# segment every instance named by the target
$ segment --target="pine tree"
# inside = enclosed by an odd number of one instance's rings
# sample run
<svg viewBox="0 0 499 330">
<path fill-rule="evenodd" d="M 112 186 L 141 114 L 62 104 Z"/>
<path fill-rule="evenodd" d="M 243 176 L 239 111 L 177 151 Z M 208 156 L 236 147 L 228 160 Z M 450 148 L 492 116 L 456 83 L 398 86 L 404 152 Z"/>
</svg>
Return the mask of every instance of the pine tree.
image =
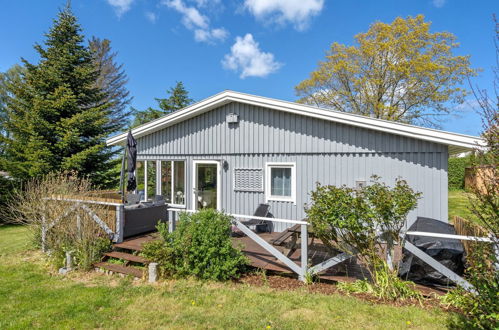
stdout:
<svg viewBox="0 0 499 330">
<path fill-rule="evenodd" d="M 112 105 L 108 100 L 106 93 L 97 87 L 98 72 L 93 64 L 91 51 L 83 44 L 84 38 L 81 28 L 71 10 L 68 4 L 58 15 L 46 37 L 44 47 L 36 43 L 34 47 L 41 57 L 37 64 L 32 64 L 22 58 L 25 68 L 22 80 L 10 85 L 11 96 L 7 101 L 7 118 L 6 127 L 10 135 L 7 141 L 6 152 L 3 161 L 8 172 L 15 177 L 23 179 L 34 177 L 56 170 L 76 170 L 80 175 L 89 176 L 94 183 L 101 186 L 109 185 L 112 180 L 113 157 L 115 152 L 105 146 L 105 138 L 114 131 L 109 124 Z"/>
<path fill-rule="evenodd" d="M 160 110 L 149 107 L 146 110 L 140 111 L 133 109 L 135 113 L 135 119 L 133 123 L 133 127 L 135 127 L 153 120 L 165 115 L 179 110 L 188 106 L 194 102 L 189 96 L 188 92 L 181 81 L 178 81 L 175 86 L 167 90 L 168 98 L 154 98 L 158 103 Z"/>
<path fill-rule="evenodd" d="M 89 43 L 89 47 L 92 53 L 93 62 L 99 73 L 95 86 L 106 92 L 106 101 L 112 103 L 110 110 L 110 117 L 109 124 L 111 130 L 122 130 L 128 126 L 129 116 L 131 115 L 131 111 L 128 107 L 133 98 L 131 96 L 125 85 L 128 83 L 128 78 L 123 68 L 123 64 L 117 64 L 116 59 L 117 53 L 111 51 L 111 42 L 107 39 L 102 40 L 93 36 Z"/>
<path fill-rule="evenodd" d="M 0 73 L 0 157 L 4 151 L 5 139 L 9 137 L 9 133 L 6 128 L 7 114 L 7 101 L 10 96 L 9 85 L 17 81 L 18 82 L 22 79 L 21 75 L 24 69 L 22 66 L 16 64 L 10 68 L 4 73 Z M 0 170 L 2 170 L 1 166 Z"/>
<path fill-rule="evenodd" d="M 183 108 L 191 104 L 193 101 L 189 96 L 188 92 L 185 88 L 182 81 L 178 81 L 175 86 L 166 91 L 169 97 L 165 99 L 158 98 L 154 99 L 158 102 L 159 107 L 163 110 L 164 113 L 169 113 L 174 112 Z"/>
</svg>

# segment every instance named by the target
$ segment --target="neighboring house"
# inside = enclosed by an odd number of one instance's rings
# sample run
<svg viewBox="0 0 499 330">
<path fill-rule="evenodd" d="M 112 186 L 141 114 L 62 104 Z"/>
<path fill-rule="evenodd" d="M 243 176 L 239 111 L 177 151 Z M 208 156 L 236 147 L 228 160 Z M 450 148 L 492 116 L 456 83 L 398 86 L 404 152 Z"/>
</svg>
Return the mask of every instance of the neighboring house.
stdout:
<svg viewBox="0 0 499 330">
<path fill-rule="evenodd" d="M 417 209 L 410 214 L 410 224 L 420 217 L 448 221 L 448 186 L 447 165 L 449 156 L 472 150 L 481 139 L 475 137 L 381 120 L 294 103 L 230 91 L 224 91 L 188 107 L 138 127 L 132 131 L 137 141 L 139 163 L 137 168 L 138 188 L 146 199 L 158 194 L 164 195 L 169 204 L 179 208 L 196 209 L 203 207 L 215 207 L 230 213 L 252 214 L 259 203 L 270 203 L 273 217 L 297 220 L 306 217 L 304 206 L 310 202 L 310 193 L 317 183 L 353 187 L 369 184 L 371 175 L 379 175 L 386 184 L 394 184 L 396 177 L 404 178 L 412 188 L 423 193 Z M 126 143 L 126 133 L 108 138 L 107 143 L 113 145 Z M 276 223 L 275 231 L 284 230 L 283 224 Z"/>
</svg>

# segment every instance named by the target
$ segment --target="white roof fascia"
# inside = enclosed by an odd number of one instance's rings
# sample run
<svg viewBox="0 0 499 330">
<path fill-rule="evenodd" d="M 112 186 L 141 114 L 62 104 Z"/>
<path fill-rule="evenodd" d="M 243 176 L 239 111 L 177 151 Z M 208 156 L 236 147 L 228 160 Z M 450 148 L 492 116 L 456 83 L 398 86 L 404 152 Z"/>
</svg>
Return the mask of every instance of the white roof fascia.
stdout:
<svg viewBox="0 0 499 330">
<path fill-rule="evenodd" d="M 185 108 L 135 128 L 132 130 L 132 134 L 137 138 L 154 132 L 231 102 L 237 102 L 259 106 L 301 115 L 345 124 L 408 137 L 442 144 L 457 147 L 457 150 L 469 150 L 484 144 L 482 138 L 411 125 L 367 117 L 349 113 L 323 109 L 307 105 L 230 91 L 224 91 Z M 114 145 L 122 143 L 126 140 L 127 133 L 123 133 L 112 137 L 106 141 L 108 145 Z"/>
</svg>

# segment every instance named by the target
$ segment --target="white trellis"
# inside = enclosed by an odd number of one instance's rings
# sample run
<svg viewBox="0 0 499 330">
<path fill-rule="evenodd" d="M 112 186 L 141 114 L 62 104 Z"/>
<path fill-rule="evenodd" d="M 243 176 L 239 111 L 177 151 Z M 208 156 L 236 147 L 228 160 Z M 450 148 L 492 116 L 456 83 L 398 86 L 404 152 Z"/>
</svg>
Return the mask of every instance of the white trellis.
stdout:
<svg viewBox="0 0 499 330">
<path fill-rule="evenodd" d="M 122 203 L 118 203 L 98 201 L 77 199 L 60 197 L 48 197 L 44 199 L 71 203 L 73 204 L 61 215 L 49 223 L 44 215 L 42 218 L 41 230 L 42 250 L 46 252 L 46 239 L 48 231 L 50 230 L 61 221 L 77 211 L 82 211 L 88 214 L 92 220 L 96 223 L 104 230 L 111 240 L 115 242 L 120 242 L 123 240 L 124 218 L 124 206 Z M 115 207 L 116 217 L 115 229 L 114 231 L 87 205 L 90 204 Z M 80 217 L 77 213 L 77 226 L 80 226 Z"/>
</svg>

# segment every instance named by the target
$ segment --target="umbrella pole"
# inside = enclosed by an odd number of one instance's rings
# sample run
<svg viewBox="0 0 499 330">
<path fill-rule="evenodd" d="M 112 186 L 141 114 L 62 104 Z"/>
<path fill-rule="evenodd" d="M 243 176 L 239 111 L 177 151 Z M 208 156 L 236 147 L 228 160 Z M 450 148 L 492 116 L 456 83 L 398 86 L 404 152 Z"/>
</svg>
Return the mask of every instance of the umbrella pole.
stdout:
<svg viewBox="0 0 499 330">
<path fill-rule="evenodd" d="M 124 180 L 125 166 L 126 152 L 126 148 L 124 148 L 124 153 L 123 153 L 121 169 L 120 178 L 120 191 L 122 202 L 123 204 L 125 201 L 125 191 Z"/>
</svg>

